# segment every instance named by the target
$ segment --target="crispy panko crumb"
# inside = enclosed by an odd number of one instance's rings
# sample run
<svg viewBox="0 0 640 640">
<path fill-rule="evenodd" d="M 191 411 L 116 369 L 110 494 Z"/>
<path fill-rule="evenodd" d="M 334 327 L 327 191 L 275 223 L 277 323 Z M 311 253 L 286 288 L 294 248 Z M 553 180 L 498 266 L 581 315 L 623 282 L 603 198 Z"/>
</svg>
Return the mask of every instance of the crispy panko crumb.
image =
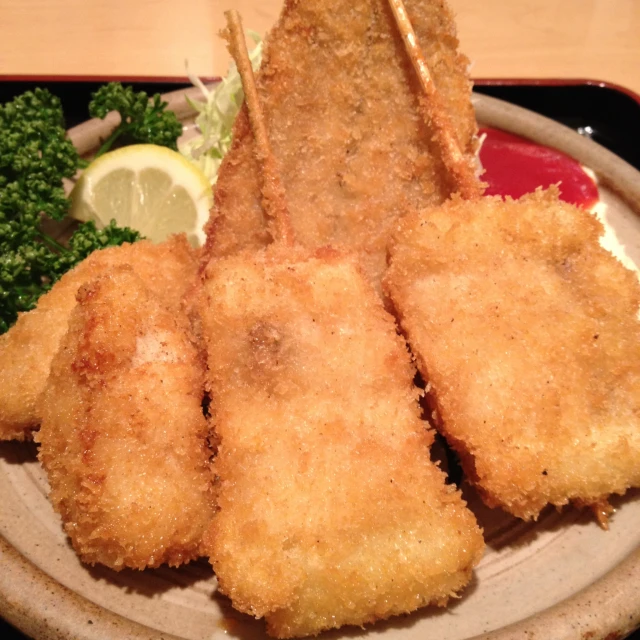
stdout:
<svg viewBox="0 0 640 640">
<path fill-rule="evenodd" d="M 279 20 L 266 39 L 263 63 L 256 79 L 271 146 L 281 172 L 297 243 L 313 250 L 328 244 L 358 251 L 366 274 L 378 288 L 386 263 L 386 244 L 397 219 L 409 208 L 441 202 L 458 188 L 451 184 L 420 102 L 421 88 L 386 0 L 287 0 Z M 221 165 L 215 192 L 215 203 L 207 229 L 206 262 L 212 256 L 230 255 L 243 248 L 262 248 L 272 240 L 261 207 L 260 175 L 246 106 L 235 121 L 233 146 Z M 473 162 L 476 130 L 466 58 L 457 51 L 458 42 L 452 13 L 444 1 L 407 0 L 406 6 L 443 103 L 452 120 L 454 134 L 467 161 Z"/>
<path fill-rule="evenodd" d="M 0 336 L 0 440 L 27 440 L 40 422 L 38 399 L 45 386 L 52 360 L 67 329 L 68 318 L 76 303 L 76 293 L 82 284 L 104 273 L 114 266 L 128 263 L 152 290 L 162 295 L 177 308 L 189 282 L 194 281 L 197 257 L 184 236 L 176 236 L 157 246 L 147 241 L 105 249 L 95 252 L 74 269 L 63 276 L 39 302 L 34 310 L 20 315 L 16 324 L 6 333 Z"/>
<path fill-rule="evenodd" d="M 588 505 L 604 505 L 609 494 L 622 494 L 631 486 L 640 486 L 640 324 L 637 318 L 640 296 L 638 278 L 598 244 L 603 226 L 587 212 L 559 201 L 557 189 L 533 193 L 517 201 L 489 198 L 468 202 L 457 199 L 402 220 L 390 250 L 390 267 L 384 285 L 393 302 L 423 376 L 429 380 L 442 432 L 461 456 L 464 469 L 489 506 L 498 506 L 523 519 L 535 518 L 546 504 L 563 505 L 570 501 Z"/>
<path fill-rule="evenodd" d="M 204 388 L 204 360 L 190 339 L 187 319 L 150 290 L 129 266 L 120 266 L 80 287 L 77 305 L 70 314 L 69 328 L 52 363 L 51 373 L 42 398 L 42 427 L 34 438 L 41 443 L 39 457 L 49 477 L 50 497 L 80 558 L 88 564 L 101 563 L 113 569 L 156 567 L 165 562 L 175 567 L 200 556 L 202 536 L 214 512 L 213 481 L 209 465 L 208 429 L 201 405 Z"/>
<path fill-rule="evenodd" d="M 311 256 L 300 250 L 273 246 L 265 252 L 246 252 L 208 264 L 201 297 L 202 329 L 208 344 L 212 419 L 220 445 L 215 463 L 218 509 L 206 539 L 221 591 L 230 597 L 236 609 L 267 620 L 269 634 L 283 638 L 311 635 L 347 624 L 362 625 L 432 603 L 443 605 L 467 584 L 484 546 L 480 530 L 455 487 L 446 484 L 443 472 L 429 458 L 433 435 L 419 418 L 418 390 L 412 383 L 415 372 L 404 342 L 373 289 L 352 262 L 329 248 Z"/>
</svg>

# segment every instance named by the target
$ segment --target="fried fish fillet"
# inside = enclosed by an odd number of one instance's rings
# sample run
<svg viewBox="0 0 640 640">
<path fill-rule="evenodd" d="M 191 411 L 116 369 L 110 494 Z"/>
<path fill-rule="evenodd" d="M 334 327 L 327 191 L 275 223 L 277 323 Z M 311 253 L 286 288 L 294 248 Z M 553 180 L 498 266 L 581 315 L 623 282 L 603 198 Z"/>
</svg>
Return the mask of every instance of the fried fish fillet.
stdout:
<svg viewBox="0 0 640 640">
<path fill-rule="evenodd" d="M 489 506 L 498 506 L 523 519 L 535 518 L 546 504 L 602 504 L 610 493 L 623 494 L 629 487 L 640 486 L 640 324 L 637 318 L 640 296 L 638 278 L 598 244 L 603 226 L 587 212 L 559 201 L 555 189 L 528 195 L 517 201 L 488 198 L 467 202 L 458 199 L 401 220 L 390 251 L 390 267 L 384 285 L 393 302 L 421 372 L 428 382 L 440 429 L 461 456 L 463 467 Z"/>
<path fill-rule="evenodd" d="M 327 245 L 359 251 L 366 274 L 378 286 L 386 264 L 386 243 L 396 221 L 408 208 L 443 202 L 457 188 L 445 170 L 429 119 L 430 112 L 386 0 L 287 0 L 278 22 L 266 40 L 263 62 L 257 78 L 258 93 L 263 105 L 270 144 L 281 171 L 297 243 L 312 250 Z M 215 191 L 215 203 L 208 226 L 207 257 L 229 255 L 243 248 L 261 248 L 271 241 L 267 222 L 263 219 L 259 164 L 254 155 L 254 143 L 246 107 L 242 108 L 234 127 L 234 142 L 221 167 Z M 452 118 L 453 130 L 464 156 L 472 164 L 475 147 L 476 122 L 470 99 L 471 86 L 466 69 L 468 60 L 457 51 L 458 43 L 452 13 L 442 0 L 407 0 L 407 8 L 444 107 Z"/>
<path fill-rule="evenodd" d="M 76 303 L 75 296 L 80 286 L 116 265 L 129 264 L 153 291 L 163 295 L 169 304 L 177 309 L 187 287 L 195 278 L 197 258 L 184 236 L 176 236 L 157 246 L 145 240 L 134 244 L 103 249 L 92 254 L 78 266 L 63 276 L 39 302 L 34 310 L 20 315 L 16 324 L 6 333 L 0 336 L 0 440 L 25 440 L 40 423 L 38 399 L 46 383 L 52 360 L 66 331 L 68 318 Z"/>
<path fill-rule="evenodd" d="M 202 536 L 214 513 L 213 482 L 209 465 L 208 429 L 201 405 L 204 388 L 204 359 L 190 339 L 188 321 L 144 284 L 143 280 L 130 267 L 120 266 L 80 287 L 77 306 L 71 312 L 68 330 L 52 363 L 51 373 L 42 397 L 42 426 L 34 438 L 41 443 L 39 456 L 49 478 L 52 504 L 61 515 L 65 529 L 81 559 L 90 564 L 101 563 L 114 569 L 156 567 L 165 562 L 175 567 L 200 556 Z"/>
<path fill-rule="evenodd" d="M 419 418 L 418 390 L 413 384 L 414 371 L 405 343 L 375 292 L 351 260 L 328 248 L 311 256 L 304 249 L 274 245 L 261 252 L 248 251 L 208 263 L 200 303 L 203 331 L 208 347 L 210 410 L 219 445 L 214 464 L 218 508 L 205 541 L 222 591 L 230 597 L 236 609 L 267 620 L 269 634 L 282 638 L 308 635 L 347 624 L 362 625 L 432 603 L 443 605 L 467 584 L 484 547 L 481 531 L 454 486 L 445 484 L 445 475 L 428 457 L 433 435 Z"/>
</svg>

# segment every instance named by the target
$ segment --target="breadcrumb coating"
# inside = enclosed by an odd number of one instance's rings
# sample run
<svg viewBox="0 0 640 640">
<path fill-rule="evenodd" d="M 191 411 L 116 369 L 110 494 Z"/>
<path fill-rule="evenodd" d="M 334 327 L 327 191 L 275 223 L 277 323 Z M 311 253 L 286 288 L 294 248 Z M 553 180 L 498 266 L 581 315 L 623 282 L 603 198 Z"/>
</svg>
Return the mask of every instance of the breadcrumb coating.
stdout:
<svg viewBox="0 0 640 640">
<path fill-rule="evenodd" d="M 47 294 L 42 297 L 34 310 L 20 315 L 16 324 L 6 333 L 0 336 L 0 440 L 22 440 L 31 438 L 32 431 L 41 423 L 38 399 L 45 386 L 52 360 L 67 329 L 68 318 L 76 303 L 76 293 L 81 285 L 117 265 L 129 264 L 153 291 L 163 295 L 171 305 L 177 309 L 189 283 L 194 280 L 196 269 L 196 255 L 184 236 L 175 236 L 164 243 L 155 245 L 147 241 L 97 251 L 60 279 Z"/>
<path fill-rule="evenodd" d="M 433 435 L 419 418 L 418 390 L 413 384 L 414 371 L 405 343 L 373 289 L 353 263 L 329 248 L 310 256 L 304 250 L 273 246 L 262 252 L 246 252 L 208 264 L 200 302 L 203 330 L 208 347 L 212 421 L 220 445 L 214 463 L 218 509 L 205 540 L 222 592 L 230 597 L 235 608 L 258 617 L 266 617 L 269 634 L 282 638 L 310 635 L 347 624 L 361 625 L 431 604 L 443 605 L 467 584 L 484 547 L 481 531 L 454 486 L 445 484 L 445 475 L 429 458 Z"/>
<path fill-rule="evenodd" d="M 386 263 L 386 244 L 396 221 L 408 208 L 441 202 L 457 189 L 448 177 L 430 124 L 428 104 L 421 104 L 422 91 L 386 0 L 287 0 L 279 20 L 266 39 L 262 65 L 256 80 L 272 150 L 280 169 L 297 243 L 312 250 L 327 245 L 358 251 L 366 274 L 378 288 Z M 260 172 L 247 110 L 244 106 L 234 124 L 234 144 L 221 165 L 215 191 L 215 202 L 207 229 L 206 258 L 231 254 L 243 248 L 262 248 L 271 241 L 268 220 L 263 219 Z M 456 28 L 451 11 L 444 1 L 406 0 L 407 8 L 442 102 L 451 117 L 455 136 L 468 163 L 474 162 L 476 124 L 471 100 L 471 85 L 466 68 L 469 61 L 457 51 Z"/>
<path fill-rule="evenodd" d="M 207 440 L 208 429 L 201 405 L 204 389 L 204 360 L 191 339 L 187 320 L 151 290 L 130 267 L 120 266 L 82 286 L 69 321 L 69 328 L 52 363 L 51 374 L 42 397 L 42 427 L 35 437 L 40 443 L 39 457 L 46 470 L 51 488 L 50 498 L 79 557 L 88 564 L 101 563 L 114 569 L 156 567 L 163 563 L 176 566 L 201 556 L 201 538 L 213 515 L 214 501 Z"/>
<path fill-rule="evenodd" d="M 458 199 L 402 219 L 390 250 L 390 267 L 384 283 L 423 375 L 428 381 L 438 427 L 461 456 L 465 472 L 489 506 L 498 506 L 523 519 L 535 518 L 548 503 L 558 506 L 571 502 L 602 507 L 610 493 L 622 494 L 630 487 L 640 487 L 640 324 L 637 317 L 640 299 L 639 279 L 598 244 L 603 227 L 591 214 L 559 200 L 557 188 L 524 196 L 518 201 L 489 198 L 466 202 Z"/>
</svg>

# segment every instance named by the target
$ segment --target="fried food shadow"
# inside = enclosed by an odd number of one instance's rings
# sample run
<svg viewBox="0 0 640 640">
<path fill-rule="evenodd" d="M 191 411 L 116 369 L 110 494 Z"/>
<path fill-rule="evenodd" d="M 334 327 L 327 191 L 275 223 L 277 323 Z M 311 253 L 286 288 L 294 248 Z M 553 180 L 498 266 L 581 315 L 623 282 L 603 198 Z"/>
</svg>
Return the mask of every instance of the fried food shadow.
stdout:
<svg viewBox="0 0 640 640">
<path fill-rule="evenodd" d="M 569 527 L 591 527 L 597 522 L 592 511 L 587 508 L 580 509 L 571 505 L 558 509 L 550 505 L 545 508 L 536 521 L 525 521 L 511 515 L 499 508 L 488 508 L 482 501 L 476 490 L 467 483 L 463 481 L 461 488 L 463 496 L 484 532 L 485 541 L 488 547 L 495 551 L 500 551 L 508 547 L 515 548 L 524 547 L 535 541 L 540 535 L 551 532 L 558 532 Z M 631 489 L 623 496 L 611 496 L 609 502 L 616 511 L 626 504 L 640 499 L 640 489 Z M 611 525 L 615 526 L 615 511 L 611 518 Z"/>
<path fill-rule="evenodd" d="M 34 442 L 0 441 L 0 460 L 6 464 L 15 465 L 21 465 L 27 463 L 33 463 L 37 461 L 38 445 Z"/>
<path fill-rule="evenodd" d="M 194 589 L 198 584 L 198 590 L 215 591 L 216 587 L 216 581 L 211 567 L 206 559 L 202 558 L 178 568 L 174 568 L 163 565 L 156 569 L 146 569 L 142 571 L 126 568 L 119 572 L 102 565 L 84 566 L 92 578 L 98 582 L 106 582 L 119 588 L 127 593 L 134 593 L 149 597 L 153 597 L 175 589 Z"/>
</svg>

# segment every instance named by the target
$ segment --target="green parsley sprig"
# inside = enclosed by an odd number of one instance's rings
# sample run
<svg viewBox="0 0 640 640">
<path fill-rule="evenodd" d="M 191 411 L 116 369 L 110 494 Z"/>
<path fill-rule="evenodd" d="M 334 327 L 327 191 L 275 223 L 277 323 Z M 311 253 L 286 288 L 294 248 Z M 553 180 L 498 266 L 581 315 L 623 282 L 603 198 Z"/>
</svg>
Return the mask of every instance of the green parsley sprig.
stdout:
<svg viewBox="0 0 640 640">
<path fill-rule="evenodd" d="M 167 102 L 163 101 L 158 93 L 150 99 L 144 91 L 135 92 L 131 86 L 125 87 L 120 83 L 110 83 L 103 86 L 94 94 L 89 106 L 90 116 L 103 119 L 109 113 L 113 111 L 120 113 L 120 123 L 102 145 L 95 155 L 96 158 L 109 150 L 116 142 L 130 144 L 134 143 L 161 145 L 177 151 L 177 140 L 182 132 L 182 126 L 175 114 L 167 109 Z"/>
<path fill-rule="evenodd" d="M 114 221 L 104 229 L 97 229 L 93 222 L 81 223 L 64 245 L 44 230 L 47 220 L 62 221 L 69 211 L 70 201 L 65 194 L 63 179 L 73 177 L 83 162 L 66 134 L 60 100 L 44 88 L 26 92 L 0 108 L 0 333 L 6 332 L 16 320 L 19 313 L 33 309 L 39 298 L 64 274 L 95 250 L 136 240 L 141 236 L 133 229 L 117 227 Z M 92 114 L 103 118 L 109 110 L 121 112 L 122 122 L 103 147 L 101 154 L 120 137 L 177 148 L 176 141 L 182 129 L 174 114 L 166 111 L 166 105 L 156 95 L 151 103 L 146 94 L 115 83 L 101 88 L 94 96 L 91 105 Z"/>
</svg>

